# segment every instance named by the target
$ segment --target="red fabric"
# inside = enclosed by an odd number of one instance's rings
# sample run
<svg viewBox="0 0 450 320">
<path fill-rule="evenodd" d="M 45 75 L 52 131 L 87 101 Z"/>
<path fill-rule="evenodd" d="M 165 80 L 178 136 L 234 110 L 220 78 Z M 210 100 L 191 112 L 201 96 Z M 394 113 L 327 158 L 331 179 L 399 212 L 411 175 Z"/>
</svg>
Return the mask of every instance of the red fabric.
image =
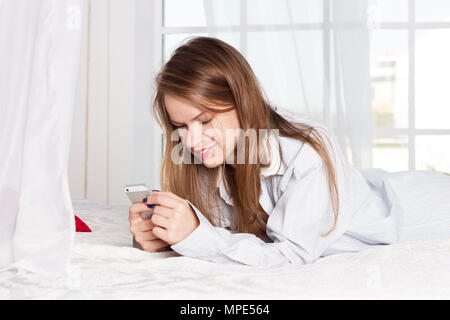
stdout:
<svg viewBox="0 0 450 320">
<path fill-rule="evenodd" d="M 91 230 L 80 218 L 75 215 L 76 232 L 91 232 Z"/>
</svg>

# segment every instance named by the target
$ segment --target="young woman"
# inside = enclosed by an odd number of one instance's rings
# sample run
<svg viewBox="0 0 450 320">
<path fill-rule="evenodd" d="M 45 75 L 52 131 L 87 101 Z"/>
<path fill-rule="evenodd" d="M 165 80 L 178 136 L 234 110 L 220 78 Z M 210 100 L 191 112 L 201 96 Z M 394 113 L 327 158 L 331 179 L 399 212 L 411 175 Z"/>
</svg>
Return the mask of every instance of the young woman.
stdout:
<svg viewBox="0 0 450 320">
<path fill-rule="evenodd" d="M 177 49 L 157 77 L 157 92 L 154 103 L 155 115 L 164 131 L 166 144 L 161 173 L 161 191 L 130 207 L 130 230 L 140 248 L 152 252 L 170 248 L 182 255 L 217 262 L 253 265 L 275 265 L 291 263 L 310 263 L 323 256 L 341 252 L 355 252 L 375 245 L 390 244 L 403 241 L 442 237 L 450 237 L 450 177 L 442 174 L 421 171 L 389 173 L 380 169 L 358 171 L 346 161 L 331 131 L 323 124 L 269 105 L 249 65 L 240 53 L 229 45 L 215 38 L 199 37 L 191 40 Z M 143 220 L 139 215 L 146 211 L 153 211 L 151 219 Z"/>
</svg>

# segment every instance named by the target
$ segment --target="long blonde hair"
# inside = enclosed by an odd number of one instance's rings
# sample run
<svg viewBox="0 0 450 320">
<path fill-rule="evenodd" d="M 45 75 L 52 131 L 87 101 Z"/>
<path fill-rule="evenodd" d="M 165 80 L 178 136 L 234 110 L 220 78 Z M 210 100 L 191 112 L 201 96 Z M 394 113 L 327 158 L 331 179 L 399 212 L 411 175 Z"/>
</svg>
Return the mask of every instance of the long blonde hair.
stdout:
<svg viewBox="0 0 450 320">
<path fill-rule="evenodd" d="M 260 160 L 255 164 L 250 164 L 248 160 L 253 147 L 246 142 L 245 153 L 245 163 L 234 166 L 225 163 L 217 168 L 209 169 L 201 165 L 194 164 L 194 156 L 186 149 L 181 156 L 190 158 L 190 164 L 175 164 L 171 159 L 173 149 L 179 142 L 170 140 L 175 129 L 164 106 L 164 95 L 169 94 L 190 101 L 200 109 L 215 113 L 226 112 L 235 107 L 242 130 L 255 129 L 259 139 L 259 129 L 278 129 L 279 135 L 297 139 L 311 146 L 320 156 L 326 167 L 329 189 L 334 215 L 334 224 L 327 234 L 335 229 L 338 217 L 339 200 L 334 168 L 323 137 L 314 127 L 303 123 L 289 121 L 274 111 L 264 97 L 259 83 L 247 61 L 236 49 L 219 39 L 208 37 L 196 37 L 177 48 L 156 77 L 156 94 L 153 106 L 155 117 L 163 129 L 165 138 L 165 147 L 161 170 L 161 190 L 173 192 L 183 199 L 191 201 L 213 225 L 218 225 L 216 209 L 218 203 L 210 201 L 218 198 L 218 191 L 215 183 L 220 174 L 224 180 L 226 189 L 233 202 L 233 222 L 237 232 L 251 233 L 261 238 L 265 237 L 265 229 L 268 216 L 259 203 L 259 198 L 261 190 L 260 181 L 261 168 L 266 167 Z M 212 103 L 220 108 L 211 107 Z"/>
</svg>

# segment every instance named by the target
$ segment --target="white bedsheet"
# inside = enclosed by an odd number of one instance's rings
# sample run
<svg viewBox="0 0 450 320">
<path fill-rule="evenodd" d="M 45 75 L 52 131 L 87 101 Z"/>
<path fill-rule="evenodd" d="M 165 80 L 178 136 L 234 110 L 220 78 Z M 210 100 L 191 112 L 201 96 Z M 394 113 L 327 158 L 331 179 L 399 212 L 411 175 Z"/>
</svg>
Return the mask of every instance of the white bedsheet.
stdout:
<svg viewBox="0 0 450 320">
<path fill-rule="evenodd" d="M 220 265 L 180 256 L 174 252 L 148 253 L 131 247 L 132 239 L 128 231 L 128 206 L 107 206 L 84 200 L 78 200 L 74 202 L 75 213 L 91 227 L 93 233 L 77 233 L 72 254 L 72 271 L 69 278 L 52 279 L 14 270 L 0 270 L 0 298 L 5 299 L 450 299 L 450 239 L 431 240 L 376 247 L 356 253 L 339 254 L 323 258 L 310 265 L 290 265 L 276 268 L 233 265 Z"/>
</svg>

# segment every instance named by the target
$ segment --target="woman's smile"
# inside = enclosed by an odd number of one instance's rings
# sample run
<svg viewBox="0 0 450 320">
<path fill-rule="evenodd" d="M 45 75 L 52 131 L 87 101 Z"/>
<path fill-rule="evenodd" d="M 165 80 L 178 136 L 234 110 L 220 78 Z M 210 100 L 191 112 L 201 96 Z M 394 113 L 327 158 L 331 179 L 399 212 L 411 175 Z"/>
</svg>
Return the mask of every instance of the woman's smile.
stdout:
<svg viewBox="0 0 450 320">
<path fill-rule="evenodd" d="M 210 155 L 214 148 L 217 144 L 217 143 L 212 144 L 214 145 L 209 146 L 198 151 L 195 151 L 195 154 L 203 159 L 207 158 Z"/>
</svg>

